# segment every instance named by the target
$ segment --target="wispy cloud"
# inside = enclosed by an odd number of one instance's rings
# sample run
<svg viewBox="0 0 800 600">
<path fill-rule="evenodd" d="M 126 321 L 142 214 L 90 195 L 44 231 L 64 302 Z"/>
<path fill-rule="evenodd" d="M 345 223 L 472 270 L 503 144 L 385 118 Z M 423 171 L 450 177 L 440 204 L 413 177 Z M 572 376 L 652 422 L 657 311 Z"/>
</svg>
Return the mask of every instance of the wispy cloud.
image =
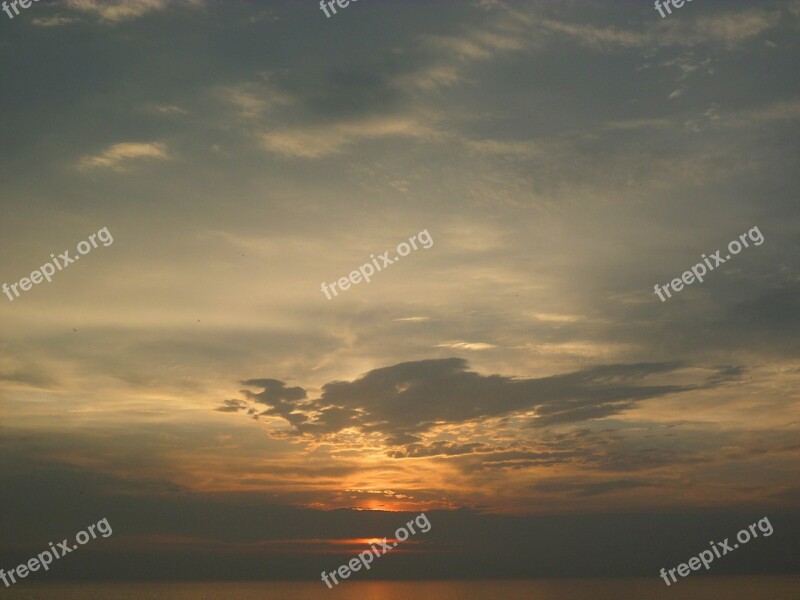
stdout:
<svg viewBox="0 0 800 600">
<path fill-rule="evenodd" d="M 128 142 L 112 145 L 99 154 L 85 156 L 81 158 L 78 164 L 78 169 L 85 170 L 99 168 L 107 168 L 119 171 L 125 171 L 131 161 L 148 160 L 166 160 L 170 158 L 165 143 L 140 143 Z"/>
<path fill-rule="evenodd" d="M 602 27 L 594 25 L 570 23 L 553 19 L 543 19 L 538 24 L 547 30 L 576 38 L 581 43 L 588 46 L 604 48 L 610 45 L 625 46 L 644 46 L 647 42 L 649 36 L 639 31 L 627 31 L 612 27 Z"/>
<path fill-rule="evenodd" d="M 753 108 L 733 111 L 721 111 L 718 105 L 713 105 L 703 112 L 702 116 L 687 122 L 686 126 L 693 131 L 700 131 L 706 128 L 729 128 L 752 127 L 765 127 L 777 122 L 795 121 L 800 119 L 800 100 L 784 100 Z"/>
<path fill-rule="evenodd" d="M 492 349 L 498 347 L 492 344 L 476 342 L 475 343 L 460 341 L 452 341 L 438 344 L 434 347 L 455 349 L 472 350 L 478 351 Z"/>
<path fill-rule="evenodd" d="M 261 118 L 267 110 L 280 105 L 288 105 L 292 103 L 291 95 L 268 83 L 256 83 L 248 82 L 223 88 L 220 92 L 223 100 L 235 110 L 239 118 L 246 120 L 253 120 Z"/>
<path fill-rule="evenodd" d="M 800 100 L 789 100 L 775 103 L 762 107 L 748 111 L 737 113 L 734 118 L 738 121 L 745 122 L 765 122 L 784 121 L 800 119 Z"/>
<path fill-rule="evenodd" d="M 737 44 L 757 36 L 765 31 L 774 27 L 778 24 L 781 18 L 781 13 L 776 11 L 769 11 L 756 8 L 698 18 L 692 25 L 694 39 L 704 39 L 730 45 Z"/>
<path fill-rule="evenodd" d="M 362 141 L 395 138 L 415 138 L 431 140 L 441 136 L 435 129 L 414 118 L 398 116 L 358 120 L 314 127 L 309 127 L 280 130 L 263 134 L 261 140 L 264 148 L 272 152 L 298 158 L 318 158 L 342 152 L 349 145 Z"/>
<path fill-rule="evenodd" d="M 544 18 L 538 21 L 538 25 L 549 32 L 562 34 L 571 37 L 582 45 L 604 50 L 613 50 L 629 47 L 644 47 L 695 46 L 709 43 L 730 47 L 743 43 L 777 26 L 781 19 L 781 12 L 757 8 L 732 11 L 686 20 L 675 21 L 664 23 L 658 22 L 644 30 L 633 30 L 610 26 L 600 26 L 589 23 L 576 23 L 554 18 Z"/>
<path fill-rule="evenodd" d="M 178 106 L 174 105 L 154 105 L 148 108 L 151 111 L 163 115 L 184 115 L 188 114 L 186 110 Z"/>
<path fill-rule="evenodd" d="M 37 17 L 32 19 L 32 24 L 37 27 L 54 27 L 71 24 L 80 21 L 76 18 L 57 15 L 50 17 Z"/>
<path fill-rule="evenodd" d="M 151 12 L 165 10 L 168 6 L 167 0 L 67 0 L 67 6 L 75 10 L 96 15 L 103 21 L 116 22 L 137 18 Z M 202 5 L 202 0 L 179 0 L 173 4 L 196 6 Z"/>
<path fill-rule="evenodd" d="M 468 67 L 476 63 L 489 60 L 504 54 L 523 51 L 531 41 L 525 30 L 532 21 L 530 14 L 503 6 L 491 8 L 495 14 L 481 29 L 466 29 L 459 33 L 444 35 L 422 35 L 418 40 L 420 49 L 429 53 L 429 59 L 421 63 L 420 67 L 397 77 L 394 83 L 401 88 L 429 91 L 454 85 L 463 82 L 466 78 L 465 73 Z"/>
</svg>

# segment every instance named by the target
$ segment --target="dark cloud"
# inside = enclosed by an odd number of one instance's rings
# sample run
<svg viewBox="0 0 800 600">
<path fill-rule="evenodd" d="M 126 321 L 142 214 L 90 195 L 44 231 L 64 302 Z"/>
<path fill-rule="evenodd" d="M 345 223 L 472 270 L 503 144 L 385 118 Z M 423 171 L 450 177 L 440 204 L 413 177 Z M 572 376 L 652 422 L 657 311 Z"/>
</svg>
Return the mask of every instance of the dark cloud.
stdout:
<svg viewBox="0 0 800 600">
<path fill-rule="evenodd" d="M 244 410 L 248 410 L 248 406 L 244 401 L 233 399 L 230 399 L 223 401 L 223 406 L 217 408 L 214 410 L 221 412 L 239 412 Z"/>
<path fill-rule="evenodd" d="M 468 370 L 467 360 L 457 358 L 408 362 L 373 370 L 353 381 L 337 381 L 324 384 L 321 398 L 308 400 L 302 387 L 286 388 L 282 382 L 271 379 L 253 379 L 243 383 L 264 388 L 261 393 L 243 392 L 247 398 L 270 407 L 261 414 L 282 417 L 291 425 L 295 434 L 317 436 L 337 433 L 352 426 L 365 433 L 382 433 L 392 445 L 407 445 L 394 456 L 431 456 L 441 454 L 460 454 L 477 451 L 482 446 L 441 443 L 426 446 L 419 444 L 419 436 L 439 424 L 461 424 L 491 417 L 500 417 L 533 411 L 536 416 L 531 425 L 541 426 L 559 423 L 573 423 L 615 415 L 634 406 L 642 400 L 717 386 L 736 379 L 742 373 L 738 367 L 721 367 L 713 370 L 704 383 L 676 385 L 648 385 L 642 382 L 647 376 L 668 374 L 686 366 L 678 362 L 646 363 L 600 366 L 562 375 L 533 379 L 519 379 L 497 375 L 485 376 Z"/>
<path fill-rule="evenodd" d="M 476 453 L 477 452 L 486 452 L 492 450 L 491 446 L 481 443 L 473 443 L 461 444 L 442 441 L 439 441 L 428 444 L 421 444 L 417 443 L 409 444 L 406 448 L 388 452 L 387 455 L 394 458 L 414 458 L 438 456 L 451 456 Z"/>
<path fill-rule="evenodd" d="M 15 383 L 22 383 L 37 387 L 49 387 L 53 386 L 55 382 L 50 376 L 41 373 L 17 371 L 12 373 L 0 374 L 0 381 Z"/>
<path fill-rule="evenodd" d="M 497 450 L 482 458 L 481 462 L 475 465 L 476 470 L 499 469 L 510 469 L 515 470 L 535 466 L 547 466 L 566 463 L 575 464 L 585 457 L 585 453 L 576 451 L 549 451 L 545 452 L 526 450 L 517 450 L 509 451 Z"/>
<path fill-rule="evenodd" d="M 307 393 L 300 387 L 286 388 L 284 383 L 273 379 L 252 379 L 241 382 L 244 385 L 255 386 L 263 388 L 262 392 L 258 394 L 252 394 L 252 400 L 266 404 L 271 404 L 277 401 L 292 401 L 304 399 Z"/>
<path fill-rule="evenodd" d="M 397 88 L 392 86 L 382 74 L 385 70 L 379 64 L 360 67 L 349 66 L 337 69 L 323 80 L 310 82 L 307 88 L 301 91 L 307 96 L 307 109 L 314 115 L 332 119 L 364 118 L 365 115 L 382 114 L 399 108 L 401 98 Z"/>
<path fill-rule="evenodd" d="M 29 459 L 11 449 L 18 469 L 13 470 L 0 493 L 0 565 L 15 566 L 47 548 L 48 542 L 69 536 L 106 517 L 114 532 L 109 538 L 95 540 L 57 565 L 58 579 L 205 580 L 318 580 L 320 571 L 334 568 L 363 549 L 359 545 L 337 546 L 337 540 L 388 536 L 419 513 L 341 509 L 329 511 L 275 505 L 264 501 L 263 493 L 199 494 L 177 489 L 153 488 L 147 482 L 97 475 L 89 471 Z M 485 514 L 470 510 L 426 510 L 431 531 L 413 536 L 405 552 L 383 560 L 380 570 L 358 573 L 361 579 L 451 578 L 452 573 L 468 573 L 471 578 L 555 576 L 654 576 L 662 566 L 677 564 L 710 541 L 734 536 L 737 531 L 766 516 L 774 527 L 774 535 L 758 542 L 757 551 L 731 555 L 714 567 L 721 574 L 762 573 L 797 573 L 800 567 L 795 547 L 800 525 L 797 514 L 758 506 L 743 510 L 698 510 L 659 515 L 648 513 L 521 516 Z M 640 481 L 623 479 L 584 485 L 565 482 L 538 486 L 543 492 L 568 487 L 590 496 L 642 485 Z"/>
<path fill-rule="evenodd" d="M 583 483 L 572 481 L 557 481 L 550 480 L 538 483 L 534 485 L 534 489 L 540 492 L 569 492 L 574 493 L 579 496 L 593 496 L 619 490 L 625 490 L 651 486 L 654 484 L 643 481 L 631 480 L 614 480 L 602 482 Z"/>
<path fill-rule="evenodd" d="M 344 509 L 324 510 L 277 505 L 265 499 L 263 491 L 231 493 L 203 493 L 131 473 L 97 473 L 92 467 L 68 465 L 52 459 L 51 449 L 75 447 L 74 440 L 53 436 L 45 438 L 1 430 L 5 484 L 0 492 L 0 564 L 17 565 L 45 547 L 55 537 L 65 537 L 106 516 L 114 531 L 111 538 L 88 545 L 59 567 L 59 578 L 206 579 L 315 579 L 320 571 L 343 562 L 332 554 L 331 542 L 342 539 L 384 537 L 425 509 L 414 512 L 391 512 Z M 736 510 L 681 510 L 662 515 L 633 511 L 624 514 L 530 515 L 506 516 L 470 510 L 424 510 L 433 526 L 430 532 L 413 540 L 415 552 L 387 563 L 380 574 L 366 573 L 365 577 L 413 578 L 446 576 L 453 568 L 476 577 L 523 576 L 616 576 L 651 575 L 667 562 L 675 565 L 687 556 L 687 547 L 705 547 L 709 539 L 721 539 L 768 515 L 776 533 L 753 555 L 720 566 L 720 573 L 787 573 L 799 570 L 797 553 L 791 551 L 799 528 L 797 511 L 787 512 L 771 504 Z M 659 488 L 662 483 L 638 477 L 612 475 L 601 480 L 559 477 L 530 485 L 537 496 L 558 498 L 565 493 L 580 498 L 596 498 L 631 489 Z M 270 466 L 270 476 L 340 477 L 354 472 L 341 467 L 309 463 L 307 467 Z M 389 503 L 410 493 L 404 490 L 349 489 L 337 491 L 342 502 L 371 497 Z M 582 440 L 597 434 L 582 429 L 571 435 L 551 435 L 554 441 Z M 790 502 L 796 498 L 796 486 L 788 485 L 779 496 Z M 502 459 L 530 458 L 533 454 L 508 450 Z M 413 493 L 432 503 L 439 494 L 433 490 Z M 349 559 L 353 546 L 333 551 Z M 297 504 L 309 499 L 295 490 Z M 717 446 L 725 440 L 714 437 L 708 444 Z M 781 445 L 792 445 L 788 432 Z"/>
<path fill-rule="evenodd" d="M 759 331 L 766 337 L 766 333 L 791 337 L 796 341 L 800 332 L 800 283 L 792 282 L 781 282 L 780 287 L 775 287 L 762 291 L 757 297 L 737 303 L 730 311 L 730 317 L 735 321 L 737 326 L 746 328 L 750 334 Z"/>
<path fill-rule="evenodd" d="M 252 401 L 269 406 L 269 408 L 260 414 L 282 417 L 295 426 L 302 424 L 307 419 L 304 415 L 294 412 L 298 407 L 295 402 L 306 398 L 306 392 L 300 387 L 286 388 L 284 383 L 273 379 L 253 379 L 244 381 L 241 384 L 263 388 L 262 392 L 256 394 L 246 390 L 242 390 L 243 394 Z"/>
</svg>

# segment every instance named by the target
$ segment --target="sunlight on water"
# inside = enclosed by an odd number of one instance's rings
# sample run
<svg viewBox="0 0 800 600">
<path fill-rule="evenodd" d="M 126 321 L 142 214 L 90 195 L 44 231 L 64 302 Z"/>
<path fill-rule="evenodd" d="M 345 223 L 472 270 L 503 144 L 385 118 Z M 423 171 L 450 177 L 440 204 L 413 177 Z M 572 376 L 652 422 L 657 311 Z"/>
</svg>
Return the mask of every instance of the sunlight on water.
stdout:
<svg viewBox="0 0 800 600">
<path fill-rule="evenodd" d="M 662 582 L 648 579 L 491 581 L 459 582 L 350 582 L 329 591 L 323 583 L 267 582 L 237 583 L 165 583 L 47 584 L 14 586 L 4 591 L 4 597 L 15 600 L 170 600 L 314 600 L 329 598 L 333 600 L 643 600 L 666 598 L 673 600 L 797 600 L 800 589 L 800 577 L 757 577 L 725 578 L 721 577 L 682 581 L 668 589 Z"/>
</svg>

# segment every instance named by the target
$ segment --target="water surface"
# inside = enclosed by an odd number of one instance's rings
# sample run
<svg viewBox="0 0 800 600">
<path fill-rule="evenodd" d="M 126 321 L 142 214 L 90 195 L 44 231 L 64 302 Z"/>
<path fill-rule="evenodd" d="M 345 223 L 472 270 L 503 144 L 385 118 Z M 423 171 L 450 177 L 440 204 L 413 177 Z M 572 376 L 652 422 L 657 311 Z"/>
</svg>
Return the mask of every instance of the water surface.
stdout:
<svg viewBox="0 0 800 600">
<path fill-rule="evenodd" d="M 330 591 L 323 583 L 272 582 L 220 583 L 72 583 L 58 584 L 26 583 L 2 589 L 2 597 L 17 600 L 315 600 L 328 598 L 332 600 L 643 600 L 667 598 L 676 600 L 800 600 L 800 577 L 711 577 L 682 580 L 668 588 L 658 577 L 648 579 L 616 579 L 407 582 L 344 582 Z"/>
</svg>

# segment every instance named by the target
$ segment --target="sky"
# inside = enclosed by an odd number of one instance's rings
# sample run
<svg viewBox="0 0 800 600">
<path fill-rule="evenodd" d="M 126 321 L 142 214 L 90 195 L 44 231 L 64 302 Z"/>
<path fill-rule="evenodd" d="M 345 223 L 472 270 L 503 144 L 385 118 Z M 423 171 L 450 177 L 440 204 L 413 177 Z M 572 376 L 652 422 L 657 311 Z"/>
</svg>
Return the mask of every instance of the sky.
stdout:
<svg viewBox="0 0 800 600">
<path fill-rule="evenodd" d="M 114 535 L 83 548 L 51 578 L 309 578 L 425 511 L 433 526 L 363 578 L 649 575 L 768 515 L 776 534 L 721 564 L 717 572 L 800 572 L 790 550 L 800 531 L 800 403 L 800 302 L 798 180 L 800 1 L 694 1 L 662 18 L 650 2 L 354 1 L 328 18 L 315 1 L 40 0 L 11 19 L 0 11 L 0 282 L 11 286 L 66 251 L 83 259 L 58 267 L 51 280 L 0 295 L 0 559 L 8 566 L 106 516 Z M 654 292 L 718 250 L 727 261 L 664 301 Z M 326 288 L 382 255 L 393 261 L 366 281 Z M 732 257 L 727 243 L 742 236 L 751 244 Z M 398 246 L 415 236 L 417 245 L 398 261 Z"/>
</svg>

